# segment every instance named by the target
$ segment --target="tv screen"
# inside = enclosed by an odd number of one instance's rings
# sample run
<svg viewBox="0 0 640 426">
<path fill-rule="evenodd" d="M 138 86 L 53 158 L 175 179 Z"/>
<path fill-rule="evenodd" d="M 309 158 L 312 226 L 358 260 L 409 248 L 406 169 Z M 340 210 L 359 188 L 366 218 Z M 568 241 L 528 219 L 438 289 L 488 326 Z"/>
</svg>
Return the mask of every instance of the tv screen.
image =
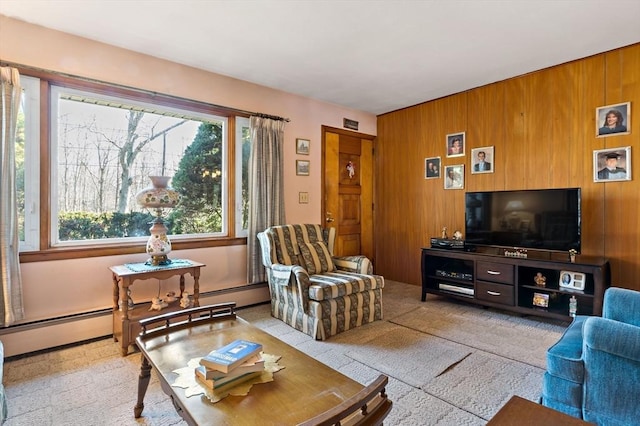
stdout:
<svg viewBox="0 0 640 426">
<path fill-rule="evenodd" d="M 574 248 L 579 254 L 581 246 L 581 188 L 561 188 L 556 189 L 467 192 L 465 196 L 465 245 L 498 246 L 557 251 L 567 251 Z"/>
</svg>

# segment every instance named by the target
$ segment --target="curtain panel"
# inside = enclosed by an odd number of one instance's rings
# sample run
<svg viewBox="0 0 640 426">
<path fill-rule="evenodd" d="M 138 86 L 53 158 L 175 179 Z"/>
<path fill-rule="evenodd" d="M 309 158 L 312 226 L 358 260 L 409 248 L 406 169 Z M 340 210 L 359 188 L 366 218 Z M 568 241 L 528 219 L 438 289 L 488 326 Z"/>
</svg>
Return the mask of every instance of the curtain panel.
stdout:
<svg viewBox="0 0 640 426">
<path fill-rule="evenodd" d="M 250 120 L 251 142 L 251 153 L 249 161 L 248 179 L 249 191 L 249 211 L 247 249 L 247 278 L 249 284 L 262 282 L 266 281 L 265 269 L 261 262 L 260 247 L 257 237 L 258 233 L 263 231 L 268 227 L 285 223 L 284 188 L 284 175 L 283 170 L 284 158 L 284 135 L 285 121 L 256 116 L 251 116 Z"/>
<path fill-rule="evenodd" d="M 18 112 L 20 107 L 21 97 L 20 77 L 17 69 L 9 67 L 0 67 L 0 87 L 2 122 L 2 128 L 0 152 L 0 209 L 0 276 L 1 282 L 0 303 L 0 326 L 6 327 L 24 318 L 21 277 L 19 259 L 19 248 L 17 202 L 16 179 L 16 136 Z"/>
</svg>

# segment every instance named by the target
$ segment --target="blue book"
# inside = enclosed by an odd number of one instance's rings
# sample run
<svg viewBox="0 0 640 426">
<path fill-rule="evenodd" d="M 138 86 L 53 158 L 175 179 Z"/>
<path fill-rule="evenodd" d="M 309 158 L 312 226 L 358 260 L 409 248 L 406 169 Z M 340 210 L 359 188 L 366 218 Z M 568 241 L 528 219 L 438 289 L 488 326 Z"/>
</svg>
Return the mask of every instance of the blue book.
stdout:
<svg viewBox="0 0 640 426">
<path fill-rule="evenodd" d="M 208 368 L 220 371 L 224 373 L 228 373 L 238 366 L 242 364 L 252 356 L 259 353 L 262 349 L 261 344 L 244 340 L 237 340 L 221 348 L 215 350 L 200 359 L 200 364 Z"/>
</svg>

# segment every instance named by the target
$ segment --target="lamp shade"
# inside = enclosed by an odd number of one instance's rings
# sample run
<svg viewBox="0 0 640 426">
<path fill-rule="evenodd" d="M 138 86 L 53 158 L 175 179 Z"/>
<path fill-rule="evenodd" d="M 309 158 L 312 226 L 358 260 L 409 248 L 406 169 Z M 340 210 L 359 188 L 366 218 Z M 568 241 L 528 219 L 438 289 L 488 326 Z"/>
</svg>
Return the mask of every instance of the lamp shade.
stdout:
<svg viewBox="0 0 640 426">
<path fill-rule="evenodd" d="M 168 187 L 168 182 L 170 178 L 166 176 L 150 176 L 152 183 L 152 187 L 146 188 L 136 194 L 136 201 L 143 207 L 150 209 L 155 209 L 156 217 L 150 229 L 150 236 L 147 242 L 146 251 L 151 257 L 146 263 L 154 266 L 171 264 L 167 256 L 172 250 L 171 243 L 167 235 L 168 230 L 162 218 L 163 209 L 174 208 L 179 202 L 181 197 L 178 192 Z"/>
<path fill-rule="evenodd" d="M 148 208 L 174 208 L 179 202 L 181 197 L 179 193 L 173 189 L 168 187 L 169 176 L 149 176 L 152 182 L 152 186 L 144 189 L 136 194 L 136 200 L 139 205 Z"/>
</svg>

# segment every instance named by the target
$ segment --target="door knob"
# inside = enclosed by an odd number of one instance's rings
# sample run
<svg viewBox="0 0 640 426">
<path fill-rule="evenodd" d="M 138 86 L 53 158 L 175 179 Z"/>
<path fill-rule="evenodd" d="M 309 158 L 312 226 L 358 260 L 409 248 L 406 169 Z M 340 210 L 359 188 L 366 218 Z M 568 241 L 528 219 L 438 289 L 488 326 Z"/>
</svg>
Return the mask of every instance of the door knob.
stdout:
<svg viewBox="0 0 640 426">
<path fill-rule="evenodd" d="M 332 217 L 332 213 L 328 212 L 326 212 L 326 216 L 325 221 L 328 223 L 334 222 L 335 219 Z"/>
</svg>

